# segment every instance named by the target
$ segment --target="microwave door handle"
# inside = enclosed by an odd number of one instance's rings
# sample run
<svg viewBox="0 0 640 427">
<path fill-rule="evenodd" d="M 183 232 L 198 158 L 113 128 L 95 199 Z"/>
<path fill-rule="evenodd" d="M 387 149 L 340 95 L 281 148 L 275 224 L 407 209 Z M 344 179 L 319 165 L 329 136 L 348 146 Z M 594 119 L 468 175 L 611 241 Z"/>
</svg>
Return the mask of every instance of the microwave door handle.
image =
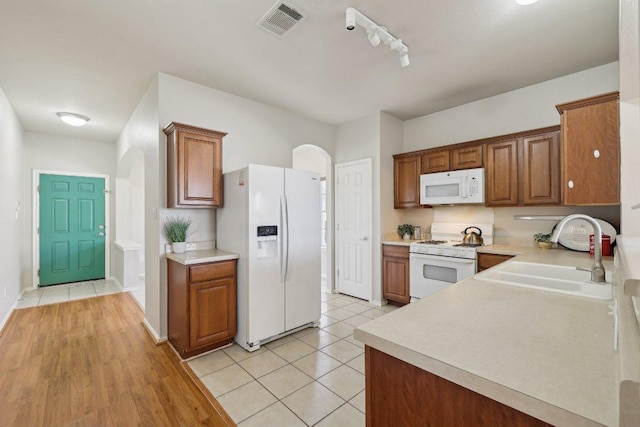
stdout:
<svg viewBox="0 0 640 427">
<path fill-rule="evenodd" d="M 469 184 L 468 181 L 468 176 L 465 176 L 463 179 L 463 184 L 461 185 L 460 192 L 460 197 L 462 198 L 466 198 L 467 196 L 467 189 Z"/>
</svg>

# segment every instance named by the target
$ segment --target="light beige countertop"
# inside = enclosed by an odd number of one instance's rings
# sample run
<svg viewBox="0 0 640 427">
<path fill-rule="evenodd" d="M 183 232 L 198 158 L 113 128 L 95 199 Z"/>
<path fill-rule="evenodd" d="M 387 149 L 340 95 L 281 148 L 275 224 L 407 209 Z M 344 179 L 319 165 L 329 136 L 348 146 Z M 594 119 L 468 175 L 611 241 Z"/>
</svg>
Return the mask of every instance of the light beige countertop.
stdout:
<svg viewBox="0 0 640 427">
<path fill-rule="evenodd" d="M 618 425 L 618 369 L 617 354 L 614 350 L 614 319 L 608 313 L 613 302 L 547 292 L 476 280 L 469 278 L 432 295 L 358 327 L 353 336 L 368 345 L 427 371 L 547 422 L 558 426 L 601 425 Z M 519 261 L 590 267 L 593 261 L 589 254 L 562 249 L 545 250 L 534 247 L 495 246 L 481 247 L 481 252 L 517 255 Z M 613 258 L 608 256 L 604 263 L 607 270 L 613 270 Z"/>
<path fill-rule="evenodd" d="M 396 239 L 387 239 L 382 242 L 383 245 L 387 245 L 406 246 L 410 246 L 411 243 L 420 241 L 421 240 L 411 239 L 403 239 L 400 238 Z"/>
<path fill-rule="evenodd" d="M 238 254 L 217 249 L 207 249 L 203 250 L 188 251 L 180 254 L 172 253 L 167 253 L 165 256 L 170 259 L 184 265 L 188 265 L 222 261 L 236 259 L 240 258 Z"/>
</svg>

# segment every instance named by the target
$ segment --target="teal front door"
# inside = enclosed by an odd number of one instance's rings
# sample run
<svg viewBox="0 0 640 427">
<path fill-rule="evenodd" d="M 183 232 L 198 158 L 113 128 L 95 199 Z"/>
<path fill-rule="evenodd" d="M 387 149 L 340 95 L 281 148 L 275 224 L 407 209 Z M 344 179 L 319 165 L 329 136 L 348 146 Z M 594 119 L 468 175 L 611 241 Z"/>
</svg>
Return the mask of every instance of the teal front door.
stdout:
<svg viewBox="0 0 640 427">
<path fill-rule="evenodd" d="M 40 256 L 39 285 L 43 286 L 105 278 L 105 178 L 40 174 L 39 185 L 39 238 Z"/>
</svg>

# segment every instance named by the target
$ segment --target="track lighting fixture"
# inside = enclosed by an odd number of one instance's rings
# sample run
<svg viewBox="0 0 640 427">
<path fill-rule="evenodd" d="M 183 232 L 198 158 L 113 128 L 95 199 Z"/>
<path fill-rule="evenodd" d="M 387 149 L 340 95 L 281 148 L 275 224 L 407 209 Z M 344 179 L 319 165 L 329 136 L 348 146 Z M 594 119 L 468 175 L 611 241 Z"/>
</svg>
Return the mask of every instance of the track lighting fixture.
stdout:
<svg viewBox="0 0 640 427">
<path fill-rule="evenodd" d="M 379 25 L 363 14 L 355 8 L 350 7 L 346 9 L 346 28 L 350 31 L 356 28 L 356 24 L 361 26 L 367 30 L 367 37 L 372 46 L 378 46 L 381 41 L 399 54 L 400 58 L 400 63 L 402 67 L 407 67 L 410 63 L 408 55 L 408 47 L 403 43 L 401 39 L 397 38 L 388 32 L 387 28 Z"/>
</svg>

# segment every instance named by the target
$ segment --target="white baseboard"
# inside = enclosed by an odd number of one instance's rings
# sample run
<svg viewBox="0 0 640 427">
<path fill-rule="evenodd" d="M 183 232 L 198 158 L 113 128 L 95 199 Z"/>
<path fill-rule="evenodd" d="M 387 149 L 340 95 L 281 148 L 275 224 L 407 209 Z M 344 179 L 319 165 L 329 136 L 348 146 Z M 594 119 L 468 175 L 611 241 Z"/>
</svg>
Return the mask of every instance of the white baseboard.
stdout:
<svg viewBox="0 0 640 427">
<path fill-rule="evenodd" d="M 164 342 L 167 341 L 167 337 L 160 337 L 149 323 L 145 317 L 142 322 L 143 325 L 152 338 L 156 344 L 159 344 Z"/>
<path fill-rule="evenodd" d="M 0 334 L 1 334 L 4 327 L 9 318 L 13 312 L 16 308 L 18 303 L 18 299 L 16 299 L 10 308 L 5 316 L 0 323 Z M 22 295 L 22 291 L 21 294 L 19 295 Z"/>
</svg>

